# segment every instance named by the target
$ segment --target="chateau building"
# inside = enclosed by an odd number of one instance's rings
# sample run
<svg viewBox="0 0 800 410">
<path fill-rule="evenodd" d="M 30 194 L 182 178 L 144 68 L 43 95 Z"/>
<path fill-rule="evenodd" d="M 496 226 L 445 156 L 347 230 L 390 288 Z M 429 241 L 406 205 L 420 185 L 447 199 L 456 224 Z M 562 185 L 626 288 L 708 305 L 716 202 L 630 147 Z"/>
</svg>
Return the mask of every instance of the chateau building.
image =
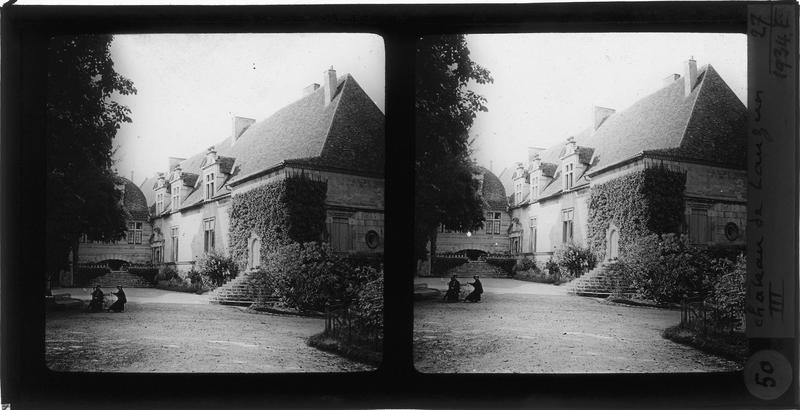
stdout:
<svg viewBox="0 0 800 410">
<path fill-rule="evenodd" d="M 131 264 L 145 264 L 150 262 L 151 258 L 149 239 L 152 234 L 152 229 L 146 199 L 142 191 L 132 182 L 125 178 L 116 176 L 116 190 L 121 193 L 120 204 L 122 209 L 125 214 L 127 231 L 122 239 L 113 242 L 89 241 L 85 235 L 80 238 L 77 250 L 77 260 L 79 264 L 105 264 L 115 270 Z M 71 284 L 71 279 L 68 279 L 65 284 Z"/>
<path fill-rule="evenodd" d="M 463 253 L 472 259 L 489 254 L 507 253 L 509 251 L 508 232 L 510 221 L 505 189 L 499 178 L 488 169 L 477 166 L 473 178 L 479 182 L 478 192 L 482 200 L 485 220 L 483 228 L 472 232 L 456 232 L 440 227 L 436 243 L 438 253 Z"/>
<path fill-rule="evenodd" d="M 674 74 L 665 79 L 665 86 L 620 112 L 602 107 L 594 107 L 591 126 L 570 137 L 563 143 L 544 149 L 530 148 L 527 164 L 518 163 L 513 175 L 514 193 L 509 197 L 510 225 L 508 232 L 509 249 L 514 253 L 529 255 L 540 261 L 545 261 L 553 255 L 554 250 L 570 242 L 587 245 L 590 195 L 598 186 L 628 174 L 652 167 L 661 167 L 685 173 L 683 233 L 687 233 L 692 243 L 704 245 L 721 244 L 743 245 L 745 240 L 746 208 L 746 108 L 710 64 L 698 69 L 695 60 L 688 60 L 683 75 Z M 616 257 L 619 250 L 619 227 L 612 221 L 607 228 L 605 252 L 605 260 Z"/>
<path fill-rule="evenodd" d="M 279 110 L 263 121 L 234 116 L 230 135 L 205 151 L 186 158 L 169 158 L 168 170 L 144 181 L 142 190 L 151 190 L 147 195 L 153 234 L 148 239 L 151 260 L 157 264 L 165 263 L 174 264 L 180 273 L 190 270 L 198 257 L 208 252 L 227 253 L 229 249 L 230 210 L 232 198 L 254 188 L 300 174 L 328 182 L 325 203 L 327 239 L 334 250 L 340 252 L 379 252 L 383 251 L 384 201 L 384 115 L 350 74 L 338 77 L 332 67 L 324 72 L 322 85 L 314 83 L 304 89 L 302 98 Z M 260 266 L 260 238 L 253 236 L 248 245 L 248 267 Z"/>
</svg>

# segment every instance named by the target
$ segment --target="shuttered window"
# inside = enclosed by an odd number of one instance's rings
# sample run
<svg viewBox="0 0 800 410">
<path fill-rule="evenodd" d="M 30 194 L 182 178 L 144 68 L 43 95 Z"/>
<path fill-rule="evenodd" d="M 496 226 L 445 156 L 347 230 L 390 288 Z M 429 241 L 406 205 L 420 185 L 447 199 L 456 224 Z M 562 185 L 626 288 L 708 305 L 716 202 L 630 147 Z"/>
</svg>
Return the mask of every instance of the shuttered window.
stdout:
<svg viewBox="0 0 800 410">
<path fill-rule="evenodd" d="M 690 241 L 693 243 L 703 243 L 711 241 L 711 235 L 710 222 L 707 209 L 692 208 L 689 217 L 689 231 Z"/>
<path fill-rule="evenodd" d="M 331 231 L 331 248 L 335 251 L 348 251 L 353 249 L 350 225 L 347 218 L 334 217 L 332 218 Z"/>
</svg>

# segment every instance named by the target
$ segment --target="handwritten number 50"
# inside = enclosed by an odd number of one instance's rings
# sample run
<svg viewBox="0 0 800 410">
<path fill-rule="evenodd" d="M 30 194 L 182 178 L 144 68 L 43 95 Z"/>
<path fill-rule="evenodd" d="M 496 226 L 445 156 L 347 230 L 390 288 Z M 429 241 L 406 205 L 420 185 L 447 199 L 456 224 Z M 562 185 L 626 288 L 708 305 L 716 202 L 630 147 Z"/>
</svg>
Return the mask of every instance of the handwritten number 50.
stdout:
<svg viewBox="0 0 800 410">
<path fill-rule="evenodd" d="M 765 387 L 773 387 L 776 385 L 776 381 L 771 377 L 767 377 L 761 378 L 759 373 L 755 373 L 755 383 L 756 383 Z M 760 361 L 760 367 L 762 371 L 768 374 L 772 374 L 774 371 L 772 364 L 768 361 Z"/>
</svg>

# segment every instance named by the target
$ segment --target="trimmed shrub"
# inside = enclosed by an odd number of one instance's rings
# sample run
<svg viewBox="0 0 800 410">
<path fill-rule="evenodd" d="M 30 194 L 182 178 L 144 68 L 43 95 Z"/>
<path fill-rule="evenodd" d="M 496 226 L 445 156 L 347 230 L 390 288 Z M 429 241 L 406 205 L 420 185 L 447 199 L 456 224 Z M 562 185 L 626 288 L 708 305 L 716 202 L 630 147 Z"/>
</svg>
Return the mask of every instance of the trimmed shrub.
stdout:
<svg viewBox="0 0 800 410">
<path fill-rule="evenodd" d="M 552 274 L 547 271 L 542 271 L 536 268 L 528 270 L 517 272 L 514 278 L 518 280 L 541 283 L 553 284 L 557 285 L 566 282 L 561 278 L 559 273 Z"/>
<path fill-rule="evenodd" d="M 686 176 L 685 172 L 673 171 L 660 165 L 618 177 L 593 187 L 589 199 L 588 230 L 588 245 L 600 260 L 605 256 L 606 236 L 609 228 L 612 223 L 619 228 L 619 243 L 621 251 L 626 245 L 634 244 L 639 237 L 651 234 L 680 233 L 684 222 L 684 195 Z"/>
<path fill-rule="evenodd" d="M 449 257 L 443 258 L 437 257 L 433 259 L 432 269 L 432 273 L 436 275 L 442 275 L 451 269 L 455 268 L 464 264 L 468 262 L 468 258 L 464 257 Z"/>
<path fill-rule="evenodd" d="M 195 274 L 195 281 L 199 281 L 203 286 L 213 289 L 222 285 L 226 282 L 236 277 L 239 271 L 237 266 L 229 256 L 221 255 L 214 252 L 210 252 L 202 255 L 197 261 L 193 270 L 196 270 L 199 275 L 199 279 Z"/>
<path fill-rule="evenodd" d="M 597 259 L 594 253 L 587 247 L 583 247 L 574 243 L 569 243 L 563 247 L 556 249 L 554 257 L 556 262 L 559 266 L 561 271 L 565 271 L 572 277 L 577 277 L 587 272 L 596 266 Z"/>
<path fill-rule="evenodd" d="M 178 276 L 175 276 L 168 280 L 164 281 L 157 281 L 156 288 L 164 290 L 174 291 L 178 292 L 195 293 L 201 294 L 204 290 L 204 289 L 200 283 L 190 283 Z"/>
<path fill-rule="evenodd" d="M 231 257 L 241 270 L 247 265 L 248 242 L 252 234 L 259 235 L 261 246 L 260 254 L 265 256 L 282 246 L 294 242 L 320 241 L 324 238 L 326 230 L 325 222 L 326 214 L 324 203 L 327 192 L 327 183 L 302 174 L 287 177 L 279 181 L 259 186 L 240 194 L 233 196 L 230 208 L 230 222 L 229 233 Z"/>
<path fill-rule="evenodd" d="M 509 276 L 513 274 L 515 265 L 517 264 L 517 260 L 512 258 L 502 258 L 488 257 L 486 260 L 487 263 L 499 267 L 506 272 Z"/>
</svg>

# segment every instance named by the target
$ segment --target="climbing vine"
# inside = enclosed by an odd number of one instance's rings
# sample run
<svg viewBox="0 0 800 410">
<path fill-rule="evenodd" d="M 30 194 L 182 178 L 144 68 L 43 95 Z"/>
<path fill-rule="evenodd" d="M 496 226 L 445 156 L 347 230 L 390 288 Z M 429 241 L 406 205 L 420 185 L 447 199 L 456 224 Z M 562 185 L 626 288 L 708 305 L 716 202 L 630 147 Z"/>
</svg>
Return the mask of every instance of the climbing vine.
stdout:
<svg viewBox="0 0 800 410">
<path fill-rule="evenodd" d="M 620 249 L 637 238 L 654 233 L 680 233 L 682 229 L 684 210 L 684 195 L 686 173 L 670 170 L 662 166 L 656 166 L 619 177 L 607 182 L 593 187 L 589 201 L 588 236 L 590 246 L 598 258 L 603 258 L 606 251 L 606 234 L 612 222 L 619 228 L 619 241 Z"/>
<path fill-rule="evenodd" d="M 280 246 L 293 242 L 305 243 L 322 240 L 325 232 L 325 221 L 326 215 L 324 204 L 327 192 L 327 182 L 313 179 L 303 175 L 287 177 L 279 181 L 263 185 L 233 196 L 230 211 L 230 255 L 240 268 L 247 266 L 248 240 L 254 232 L 261 239 L 261 255 L 266 255 Z"/>
</svg>

